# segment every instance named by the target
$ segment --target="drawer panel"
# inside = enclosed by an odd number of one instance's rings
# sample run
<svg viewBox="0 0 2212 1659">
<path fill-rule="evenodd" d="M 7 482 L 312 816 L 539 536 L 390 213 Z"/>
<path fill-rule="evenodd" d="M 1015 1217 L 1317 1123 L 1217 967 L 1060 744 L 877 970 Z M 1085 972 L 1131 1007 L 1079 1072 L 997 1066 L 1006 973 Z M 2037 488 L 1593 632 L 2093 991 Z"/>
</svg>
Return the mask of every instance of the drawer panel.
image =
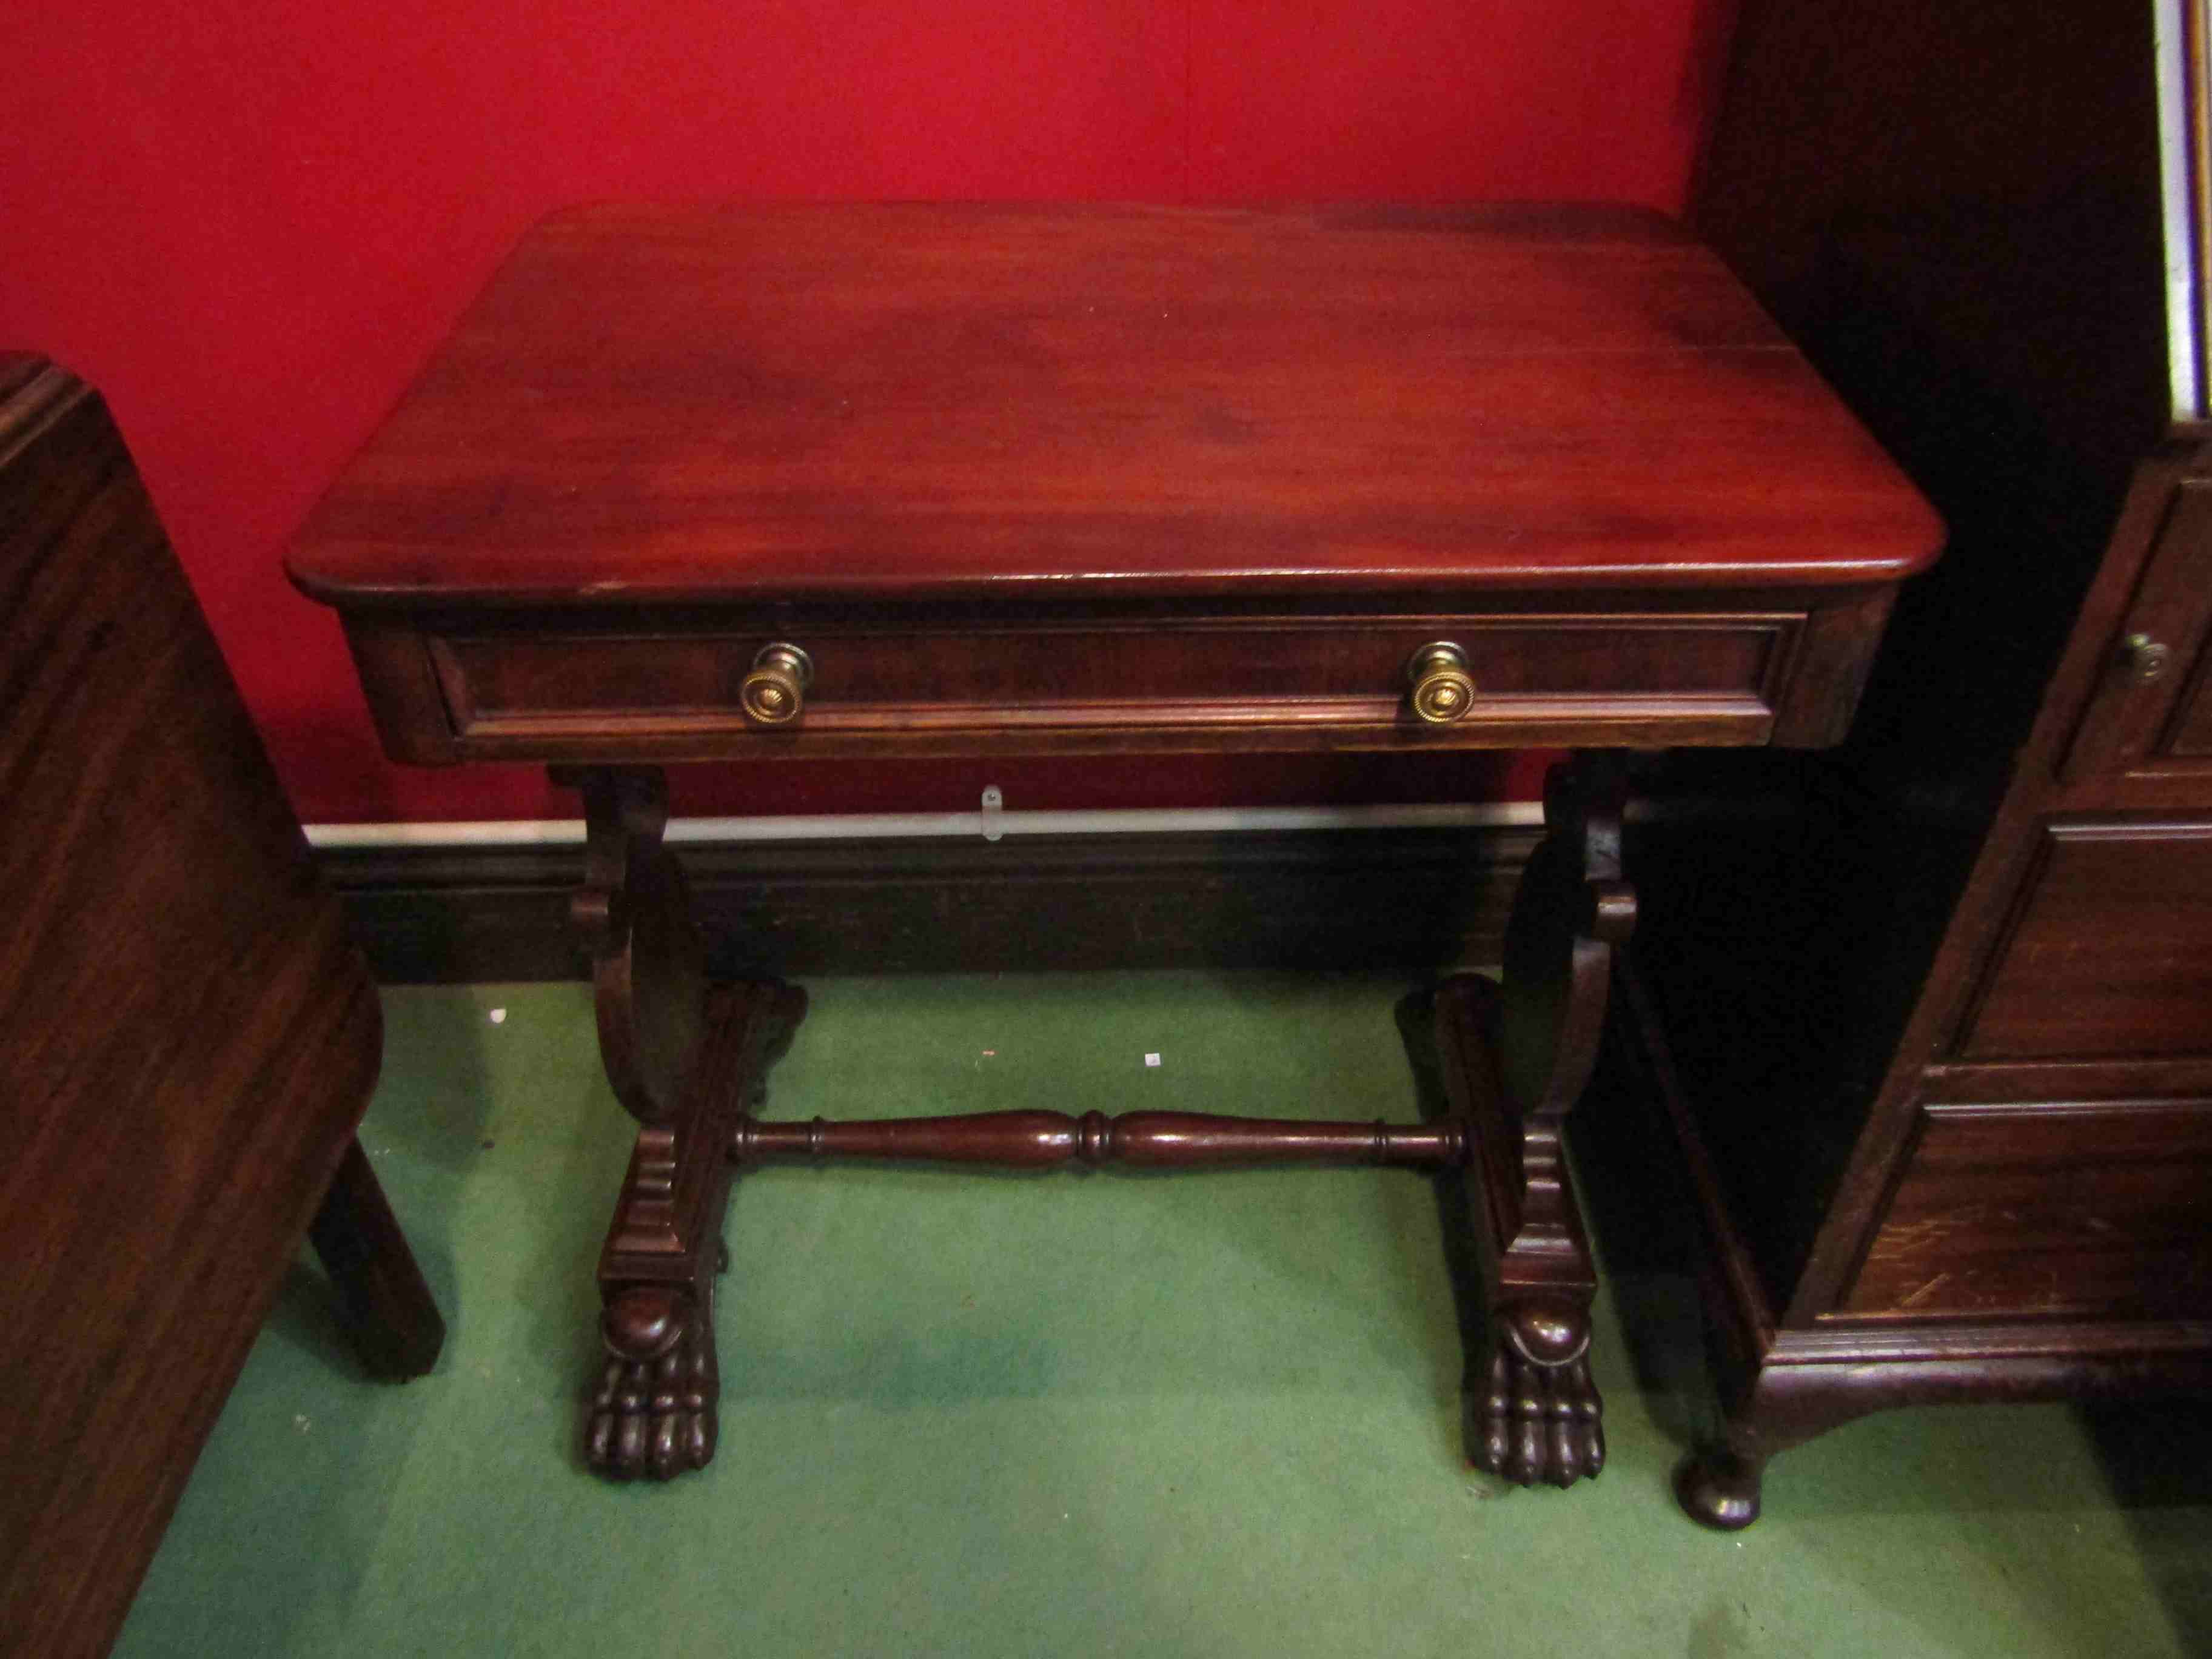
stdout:
<svg viewBox="0 0 2212 1659">
<path fill-rule="evenodd" d="M 2176 709 L 2162 750 L 2163 754 L 2186 760 L 2212 760 L 2212 643 L 2209 643 L 2196 665 L 2195 671 Z"/>
<path fill-rule="evenodd" d="M 2003 1316 L 2167 1317 L 2212 1316 L 2212 1100 L 2084 1104 L 1923 1105 L 1914 1149 L 1844 1304 L 1844 1313 L 1891 1316 Z"/>
<path fill-rule="evenodd" d="M 542 752 L 568 732 L 640 738 L 753 740 L 791 750 L 825 752 L 889 736 L 947 745 L 1187 738 L 1246 741 L 1274 731 L 1305 742 L 1496 745 L 1535 742 L 1764 742 L 1773 725 L 1776 691 L 1805 619 L 1788 613 L 1737 616 L 1477 617 L 1160 619 L 1006 625 L 783 624 L 775 631 L 439 633 L 428 636 L 430 658 L 456 739 L 467 753 Z M 744 717 L 738 693 L 759 648 L 779 639 L 803 647 L 814 665 L 802 718 L 791 727 L 756 728 Z M 1477 692 L 1470 713 L 1449 726 L 1426 726 L 1410 713 L 1405 669 L 1418 647 L 1443 639 L 1462 647 Z"/>
<path fill-rule="evenodd" d="M 2170 1058 L 2212 1054 L 2212 820 L 2075 822 L 2049 825 L 2003 939 L 1963 1024 L 1955 1053 L 1968 1060 L 2144 1056 Z"/>
<path fill-rule="evenodd" d="M 2078 783 L 2100 775 L 2183 777 L 2202 774 L 2212 752 L 2212 482 L 2191 477 L 2175 491 L 2128 610 L 2106 644 L 2104 672 L 2099 676 L 2063 762 L 2063 775 Z M 2130 644 L 2137 641 L 2162 653 L 2162 670 L 2148 678 L 2131 671 L 2141 663 Z"/>
</svg>

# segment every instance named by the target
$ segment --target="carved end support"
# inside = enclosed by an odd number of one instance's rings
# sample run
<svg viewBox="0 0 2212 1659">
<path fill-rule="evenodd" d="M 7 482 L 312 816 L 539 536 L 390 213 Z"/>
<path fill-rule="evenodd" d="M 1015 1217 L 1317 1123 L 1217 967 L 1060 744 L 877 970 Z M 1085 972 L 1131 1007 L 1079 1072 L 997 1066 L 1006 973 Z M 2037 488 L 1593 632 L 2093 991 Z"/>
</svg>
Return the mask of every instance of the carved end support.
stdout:
<svg viewBox="0 0 2212 1659">
<path fill-rule="evenodd" d="M 679 866 L 662 841 L 669 813 L 665 778 L 657 769 L 555 768 L 554 782 L 581 792 L 588 830 L 585 884 L 571 898 L 571 921 L 591 951 L 602 1055 L 611 1085 L 625 1108 L 643 1124 L 665 1123 L 674 1115 L 701 1037 L 705 985 L 705 944 L 691 916 L 690 897 Z"/>
<path fill-rule="evenodd" d="M 702 1048 L 677 1120 L 641 1130 L 600 1262 L 602 1360 L 586 1414 L 584 1451 L 590 1467 L 614 1479 L 667 1479 L 706 1466 L 714 1454 L 718 1430 L 719 1374 L 713 1325 L 714 1280 L 730 1262 L 720 1229 L 734 1172 L 726 1160 L 746 1106 L 763 1097 L 766 1070 L 789 1044 L 806 1006 L 803 993 L 774 982 L 750 982 L 719 988 L 708 1002 Z"/>
</svg>

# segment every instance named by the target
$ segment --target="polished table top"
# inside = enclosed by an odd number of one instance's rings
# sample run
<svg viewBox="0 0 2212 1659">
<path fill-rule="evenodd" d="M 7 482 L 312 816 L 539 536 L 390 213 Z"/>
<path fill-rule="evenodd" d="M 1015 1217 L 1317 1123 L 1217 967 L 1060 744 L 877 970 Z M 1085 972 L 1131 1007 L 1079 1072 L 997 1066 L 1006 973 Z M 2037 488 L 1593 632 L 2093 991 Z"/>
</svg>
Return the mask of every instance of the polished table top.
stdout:
<svg viewBox="0 0 2212 1659">
<path fill-rule="evenodd" d="M 1934 557 L 1941 526 L 1909 484 L 1711 254 L 1658 215 L 1612 207 L 1258 210 L 1117 207 L 815 206 L 584 208 L 537 226 L 311 517 L 291 550 L 294 580 L 340 611 L 387 749 L 398 759 L 662 759 L 790 755 L 1834 741 L 1847 721 L 1896 584 Z M 814 665 L 803 718 L 768 731 L 738 689 L 774 644 L 797 644 Z M 1408 677 L 1433 642 L 1454 643 L 1474 687 L 1446 723 L 1419 720 Z"/>
<path fill-rule="evenodd" d="M 919 205 L 586 209 L 556 215 L 532 231 L 296 538 L 290 568 L 310 594 L 329 600 L 678 599 L 1337 592 L 1460 587 L 1850 584 L 1896 580 L 1933 556 L 1939 532 L 1926 507 L 1714 257 L 1657 215 L 1615 208 L 1235 210 Z"/>
</svg>

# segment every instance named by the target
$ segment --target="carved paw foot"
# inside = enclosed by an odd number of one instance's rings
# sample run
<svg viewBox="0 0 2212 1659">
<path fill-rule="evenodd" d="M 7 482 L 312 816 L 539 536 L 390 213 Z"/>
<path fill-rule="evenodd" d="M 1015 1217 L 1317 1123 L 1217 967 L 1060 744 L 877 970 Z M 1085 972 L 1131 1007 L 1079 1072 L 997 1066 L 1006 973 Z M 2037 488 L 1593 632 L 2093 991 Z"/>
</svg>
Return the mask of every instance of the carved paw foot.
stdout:
<svg viewBox="0 0 2212 1659">
<path fill-rule="evenodd" d="M 1523 1487 L 1540 1481 L 1563 1488 L 1601 1473 L 1605 1459 L 1601 1401 L 1588 1370 L 1588 1316 L 1522 1307 L 1498 1316 L 1496 1337 L 1482 1393 L 1472 1401 L 1475 1419 L 1470 1438 L 1475 1464 Z"/>
<path fill-rule="evenodd" d="M 714 1455 L 717 1431 L 718 1372 L 708 1313 L 681 1292 L 661 1289 L 624 1291 L 602 1315 L 607 1357 L 587 1417 L 585 1455 L 592 1469 L 620 1480 L 645 1476 L 662 1480 L 706 1466 Z"/>
</svg>

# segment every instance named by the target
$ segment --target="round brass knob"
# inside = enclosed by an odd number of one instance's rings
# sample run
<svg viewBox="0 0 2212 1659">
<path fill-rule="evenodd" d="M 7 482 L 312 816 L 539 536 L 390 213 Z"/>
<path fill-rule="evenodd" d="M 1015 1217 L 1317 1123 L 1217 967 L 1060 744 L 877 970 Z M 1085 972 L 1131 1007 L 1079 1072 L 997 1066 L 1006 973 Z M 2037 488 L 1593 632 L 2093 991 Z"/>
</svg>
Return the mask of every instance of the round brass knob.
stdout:
<svg viewBox="0 0 2212 1659">
<path fill-rule="evenodd" d="M 2124 661 L 2130 678 L 2136 684 L 2150 684 L 2162 678 L 2171 664 L 2172 648 L 2145 633 L 2134 633 L 2126 636 L 2123 643 Z"/>
<path fill-rule="evenodd" d="M 806 653 L 797 646 L 777 641 L 759 650 L 740 688 L 741 706 L 747 720 L 758 726 L 782 726 L 797 721 L 803 710 L 804 695 L 812 679 L 812 665 Z"/>
<path fill-rule="evenodd" d="M 1449 641 L 1436 641 L 1419 648 L 1409 661 L 1406 675 L 1412 686 L 1411 702 L 1414 713 L 1424 722 L 1440 725 L 1451 723 L 1462 718 L 1474 704 L 1475 684 L 1468 670 L 1466 655 L 1460 647 Z"/>
</svg>

